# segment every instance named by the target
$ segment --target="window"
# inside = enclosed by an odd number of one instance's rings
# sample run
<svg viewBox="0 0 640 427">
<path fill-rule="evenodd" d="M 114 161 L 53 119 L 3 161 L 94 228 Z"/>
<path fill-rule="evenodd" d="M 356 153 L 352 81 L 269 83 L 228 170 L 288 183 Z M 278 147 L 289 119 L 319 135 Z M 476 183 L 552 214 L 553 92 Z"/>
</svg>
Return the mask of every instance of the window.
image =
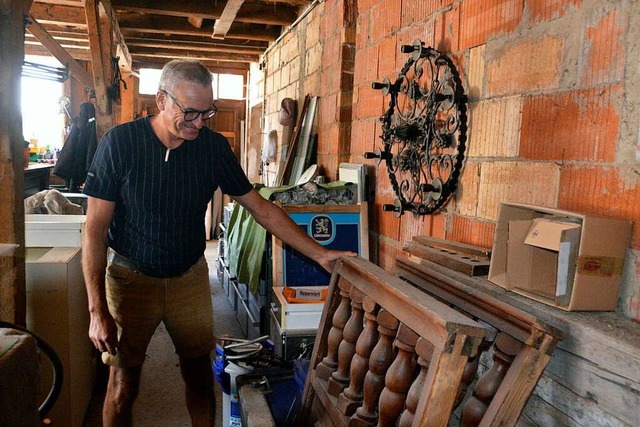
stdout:
<svg viewBox="0 0 640 427">
<path fill-rule="evenodd" d="M 21 77 L 21 106 L 23 134 L 23 138 L 43 149 L 61 149 L 64 139 L 65 111 L 60 106 L 59 101 L 63 93 L 63 83 L 31 77 Z M 50 57 L 42 57 L 26 56 L 25 61 L 51 66 L 63 67 L 58 61 Z"/>
<path fill-rule="evenodd" d="M 149 95 L 156 95 L 160 79 L 161 71 L 160 69 L 141 68 L 139 72 L 139 93 Z"/>
<path fill-rule="evenodd" d="M 212 86 L 214 99 L 225 99 L 240 100 L 244 99 L 243 94 L 244 77 L 241 75 L 212 73 Z M 161 70 L 155 69 L 141 68 L 139 73 L 140 77 L 139 86 L 139 93 L 147 95 L 155 95 L 157 91 L 160 79 Z"/>
<path fill-rule="evenodd" d="M 244 79 L 242 75 L 226 74 L 219 74 L 218 81 L 218 99 L 222 99 L 243 100 L 243 87 Z"/>
</svg>

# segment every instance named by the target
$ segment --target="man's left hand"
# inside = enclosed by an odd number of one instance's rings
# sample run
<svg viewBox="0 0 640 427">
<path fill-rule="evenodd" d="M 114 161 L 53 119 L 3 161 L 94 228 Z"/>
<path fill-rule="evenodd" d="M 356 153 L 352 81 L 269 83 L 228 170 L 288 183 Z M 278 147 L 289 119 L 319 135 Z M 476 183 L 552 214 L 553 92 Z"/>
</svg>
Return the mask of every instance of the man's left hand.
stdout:
<svg viewBox="0 0 640 427">
<path fill-rule="evenodd" d="M 358 254 L 350 251 L 345 251 L 327 250 L 315 261 L 327 271 L 331 273 L 333 269 L 335 263 L 339 258 L 344 257 L 353 257 L 358 256 Z"/>
</svg>

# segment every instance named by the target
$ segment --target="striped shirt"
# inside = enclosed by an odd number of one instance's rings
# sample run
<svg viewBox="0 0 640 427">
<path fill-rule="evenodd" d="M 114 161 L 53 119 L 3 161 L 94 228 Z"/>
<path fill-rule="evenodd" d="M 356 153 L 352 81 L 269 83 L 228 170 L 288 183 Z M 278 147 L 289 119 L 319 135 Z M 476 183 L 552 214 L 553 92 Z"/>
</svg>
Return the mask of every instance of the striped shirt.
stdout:
<svg viewBox="0 0 640 427">
<path fill-rule="evenodd" d="M 203 255 L 205 244 L 204 218 L 207 206 L 217 188 L 232 196 L 239 196 L 248 193 L 252 187 L 237 161 L 226 139 L 204 126 L 195 140 L 185 142 L 167 155 L 167 149 L 160 141 L 152 130 L 148 116 L 116 127 L 107 132 L 98 147 L 87 177 L 84 192 L 89 196 L 116 202 L 114 216 L 108 232 L 108 246 L 131 261 L 138 271 L 157 277 L 173 277 L 185 272 Z"/>
</svg>

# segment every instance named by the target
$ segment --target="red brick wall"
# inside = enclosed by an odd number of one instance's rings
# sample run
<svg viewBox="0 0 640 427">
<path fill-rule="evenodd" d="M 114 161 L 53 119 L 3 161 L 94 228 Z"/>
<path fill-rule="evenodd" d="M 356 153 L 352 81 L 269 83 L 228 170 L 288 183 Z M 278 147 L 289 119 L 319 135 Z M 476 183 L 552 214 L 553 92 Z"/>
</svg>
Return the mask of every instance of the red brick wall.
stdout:
<svg viewBox="0 0 640 427">
<path fill-rule="evenodd" d="M 625 70 L 634 67 L 626 62 L 629 47 L 628 30 L 632 5 L 622 1 L 599 2 L 536 0 L 402 0 L 369 0 L 360 4 L 357 29 L 354 83 L 354 115 L 351 160 L 366 163 L 361 154 L 378 144 L 379 122 L 385 104 L 379 92 L 370 89 L 371 83 L 394 75 L 406 61 L 406 55 L 399 53 L 399 46 L 418 38 L 438 49 L 451 53 L 461 73 L 470 101 L 468 155 L 456 199 L 437 217 L 413 218 L 410 213 L 399 220 L 381 210 L 381 205 L 394 200 L 383 166 L 376 171 L 376 189 L 374 231 L 380 234 L 379 263 L 390 269 L 398 247 L 415 234 L 430 234 L 461 242 L 491 247 L 499 203 L 506 201 L 532 203 L 640 221 L 640 190 L 636 154 L 638 113 L 631 113 L 624 102 L 630 88 L 640 80 L 625 78 Z M 632 250 L 628 254 L 620 310 L 629 317 L 640 320 L 638 274 L 640 270 L 640 225 L 633 230 Z M 624 130 L 628 119 L 635 119 L 635 129 Z"/>
<path fill-rule="evenodd" d="M 351 123 L 353 104 L 353 73 L 355 54 L 355 38 L 356 10 L 351 6 L 352 2 L 344 2 L 340 0 L 327 0 L 314 7 L 302 22 L 284 36 L 265 56 L 264 67 L 264 91 L 265 113 L 264 132 L 278 131 L 280 138 L 283 134 L 283 127 L 277 122 L 281 99 L 289 97 L 298 101 L 298 110 L 301 111 L 305 95 L 318 96 L 319 100 L 316 112 L 316 130 L 318 135 L 317 158 L 323 174 L 332 180 L 337 179 L 338 163 L 349 160 L 351 140 Z M 270 164 L 268 173 L 270 177 L 275 177 L 277 162 Z M 251 80 L 260 81 L 254 73 Z M 278 160 L 283 153 L 279 153 Z"/>
<path fill-rule="evenodd" d="M 612 0 L 603 3 L 591 0 L 357 0 L 356 27 L 345 21 L 345 8 L 356 0 L 328 0 L 320 4 L 303 25 L 307 36 L 306 53 L 298 94 L 311 93 L 321 96 L 319 115 L 319 161 L 330 178 L 335 176 L 339 160 L 350 154 L 350 161 L 371 165 L 376 197 L 371 204 L 371 235 L 378 263 L 389 270 L 403 243 L 416 234 L 432 235 L 466 243 L 491 246 L 499 203 L 509 201 L 545 205 L 634 221 L 631 249 L 627 257 L 619 309 L 627 316 L 640 321 L 640 167 L 639 131 L 640 113 L 640 71 L 636 65 L 640 49 L 640 13 L 635 2 Z M 453 56 L 469 97 L 469 131 L 467 159 L 456 198 L 437 216 L 413 217 L 410 213 L 399 219 L 382 211 L 382 204 L 395 200 L 384 166 L 377 167 L 363 158 L 363 153 L 379 145 L 380 124 L 378 120 L 386 104 L 379 91 L 371 90 L 371 83 L 395 75 L 407 59 L 398 49 L 416 38 Z M 272 92 L 286 92 L 286 85 L 273 83 Z M 275 61 L 286 67 L 287 56 L 281 52 Z M 272 103 L 267 102 L 267 114 L 275 114 Z M 277 68 L 269 68 L 270 76 L 278 77 Z"/>
</svg>

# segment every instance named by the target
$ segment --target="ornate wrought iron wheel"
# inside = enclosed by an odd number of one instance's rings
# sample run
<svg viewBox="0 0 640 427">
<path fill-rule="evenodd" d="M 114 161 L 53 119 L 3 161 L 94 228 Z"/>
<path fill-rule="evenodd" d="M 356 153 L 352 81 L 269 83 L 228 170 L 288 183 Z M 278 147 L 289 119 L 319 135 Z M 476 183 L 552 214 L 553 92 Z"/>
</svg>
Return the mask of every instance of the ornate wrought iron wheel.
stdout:
<svg viewBox="0 0 640 427">
<path fill-rule="evenodd" d="M 400 51 L 411 55 L 393 83 L 388 79 L 372 84 L 373 88 L 381 90 L 384 96 L 390 96 L 389 107 L 380 119 L 382 126 L 382 148 L 365 154 L 365 158 L 376 158 L 378 163 L 384 160 L 396 197 L 394 204 L 383 205 L 384 211 L 392 211 L 399 218 L 406 210 L 421 215 L 435 213 L 447 202 L 456 189 L 458 180 L 463 164 L 467 132 L 467 99 L 456 67 L 448 56 L 430 47 L 426 47 L 419 39 L 412 44 L 402 46 Z"/>
</svg>

